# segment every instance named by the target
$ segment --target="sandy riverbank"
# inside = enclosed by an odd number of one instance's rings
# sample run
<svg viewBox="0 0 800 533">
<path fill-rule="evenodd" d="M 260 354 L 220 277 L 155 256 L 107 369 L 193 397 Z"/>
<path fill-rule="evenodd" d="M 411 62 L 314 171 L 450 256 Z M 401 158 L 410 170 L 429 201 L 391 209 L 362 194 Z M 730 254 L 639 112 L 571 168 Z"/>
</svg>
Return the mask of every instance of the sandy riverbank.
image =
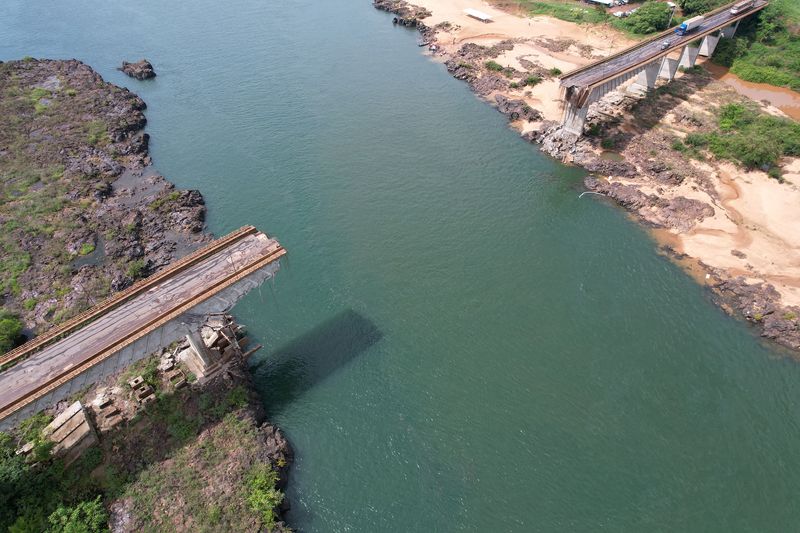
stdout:
<svg viewBox="0 0 800 533">
<path fill-rule="evenodd" d="M 472 0 L 419 0 L 414 4 L 431 13 L 423 19 L 423 36 L 433 47 L 433 57 L 445 62 L 452 75 L 467 82 L 475 92 L 509 117 L 510 125 L 532 140 L 543 142 L 543 150 L 560 159 L 586 167 L 595 177 L 586 184 L 612 198 L 653 229 L 654 237 L 700 281 L 712 287 L 726 309 L 759 325 L 762 334 L 796 350 L 800 348 L 800 328 L 797 321 L 800 303 L 800 209 L 800 160 L 786 159 L 782 165 L 784 184 L 759 171 L 748 171 L 725 161 L 693 161 L 671 146 L 674 139 L 714 127 L 714 109 L 727 102 L 751 102 L 723 81 L 716 81 L 704 71 L 678 75 L 670 90 L 654 99 L 615 92 L 589 115 L 607 137 L 614 137 L 621 162 L 603 158 L 599 138 L 567 139 L 551 128 L 562 117 L 556 68 L 563 73 L 632 44 L 631 40 L 609 26 L 579 25 L 542 16 L 527 17 L 517 12 L 505 12 L 486 3 Z M 463 14 L 466 8 L 479 9 L 492 17 L 493 23 L 484 23 Z M 757 103 L 765 113 L 786 116 L 780 109 L 765 102 Z M 523 82 L 531 74 L 543 80 L 533 86 Z M 494 61 L 505 69 L 500 72 L 487 68 L 487 61 Z"/>
<path fill-rule="evenodd" d="M 425 19 L 425 24 L 431 26 L 448 22 L 454 26 L 439 33 L 438 45 L 442 47 L 439 56 L 453 57 L 464 44 L 471 43 L 483 46 L 492 46 L 507 40 L 515 39 L 513 49 L 504 52 L 494 59 L 500 64 L 524 71 L 529 69 L 529 61 L 547 70 L 557 68 L 564 73 L 630 45 L 634 42 L 619 32 L 593 25 L 579 25 L 544 16 L 526 17 L 504 11 L 486 3 L 472 0 L 420 0 L 417 4 L 431 11 L 432 15 Z M 558 79 L 551 77 L 534 87 L 523 87 L 504 91 L 509 97 L 522 99 L 542 113 L 544 120 L 559 120 L 562 112 L 560 104 Z M 485 23 L 464 14 L 466 8 L 476 8 L 492 17 L 493 22 Z M 531 130 L 535 124 L 519 124 L 521 130 Z"/>
</svg>

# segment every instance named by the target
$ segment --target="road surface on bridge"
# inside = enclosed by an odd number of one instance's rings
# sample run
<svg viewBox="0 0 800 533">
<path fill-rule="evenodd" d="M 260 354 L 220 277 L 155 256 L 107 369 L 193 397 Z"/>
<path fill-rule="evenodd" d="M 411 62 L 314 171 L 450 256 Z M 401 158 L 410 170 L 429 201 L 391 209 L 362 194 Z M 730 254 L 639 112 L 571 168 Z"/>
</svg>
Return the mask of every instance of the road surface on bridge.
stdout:
<svg viewBox="0 0 800 533">
<path fill-rule="evenodd" d="M 0 372 L 0 418 L 4 418 L 76 373 L 81 372 L 113 354 L 133 338 L 140 336 L 185 312 L 243 277 L 279 259 L 286 252 L 277 241 L 251 227 L 246 227 L 232 235 L 214 242 L 192 255 L 192 261 L 182 262 L 156 275 L 156 282 L 139 284 L 139 290 L 112 306 L 100 304 L 101 313 L 86 313 L 85 324 L 77 324 L 66 337 L 43 341 L 31 341 L 31 350 L 15 350 L 16 363 Z"/>
<path fill-rule="evenodd" d="M 617 77 L 631 70 L 682 47 L 695 40 L 732 24 L 739 20 L 755 13 L 767 6 L 769 2 L 765 0 L 757 0 L 751 9 L 735 15 L 730 13 L 731 4 L 708 13 L 702 25 L 683 36 L 676 35 L 673 28 L 654 37 L 611 56 L 567 73 L 561 77 L 561 86 L 565 87 L 588 88 Z M 665 40 L 671 44 L 666 48 L 661 48 Z"/>
</svg>

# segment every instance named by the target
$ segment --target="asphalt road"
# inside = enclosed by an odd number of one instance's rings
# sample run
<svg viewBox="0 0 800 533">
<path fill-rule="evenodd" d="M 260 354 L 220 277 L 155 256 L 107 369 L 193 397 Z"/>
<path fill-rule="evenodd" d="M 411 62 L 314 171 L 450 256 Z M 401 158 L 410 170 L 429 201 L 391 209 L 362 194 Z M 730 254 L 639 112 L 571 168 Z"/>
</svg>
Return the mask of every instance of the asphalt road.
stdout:
<svg viewBox="0 0 800 533">
<path fill-rule="evenodd" d="M 656 38 L 652 41 L 637 45 L 616 57 L 580 72 L 562 77 L 561 85 L 567 87 L 588 87 L 615 77 L 630 68 L 650 61 L 657 57 L 666 55 L 673 50 L 678 49 L 702 35 L 712 32 L 729 25 L 738 19 L 744 18 L 758 11 L 768 4 L 768 0 L 756 0 L 753 8 L 743 13 L 732 15 L 729 8 L 706 18 L 702 25 L 684 36 L 679 36 L 673 33 L 668 36 Z M 667 49 L 662 49 L 663 41 L 669 41 L 670 45 Z"/>
<path fill-rule="evenodd" d="M 221 251 L 179 272 L 107 313 L 63 339 L 47 346 L 19 363 L 0 373 L 0 411 L 34 391 L 42 384 L 89 360 L 106 349 L 146 327 L 152 321 L 166 315 L 183 304 L 201 295 L 232 274 L 271 254 L 277 242 L 261 232 L 236 241 Z"/>
</svg>

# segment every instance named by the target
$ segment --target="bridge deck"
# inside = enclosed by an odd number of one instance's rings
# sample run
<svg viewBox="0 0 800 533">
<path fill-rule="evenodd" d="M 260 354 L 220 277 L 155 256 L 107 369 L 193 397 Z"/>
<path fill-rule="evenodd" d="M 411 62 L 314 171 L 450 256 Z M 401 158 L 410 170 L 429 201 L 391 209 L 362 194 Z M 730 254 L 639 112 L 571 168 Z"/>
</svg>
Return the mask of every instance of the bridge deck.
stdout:
<svg viewBox="0 0 800 533">
<path fill-rule="evenodd" d="M 706 14 L 706 18 L 701 26 L 684 36 L 674 35 L 674 28 L 636 45 L 611 56 L 567 73 L 561 77 L 561 86 L 568 87 L 588 88 L 617 77 L 631 70 L 682 47 L 690 42 L 730 25 L 741 19 L 754 14 L 768 5 L 768 0 L 756 0 L 754 7 L 742 13 L 733 16 L 730 12 L 730 8 L 733 4 L 728 5 Z M 669 41 L 669 47 L 665 49 L 661 48 L 663 41 Z"/>
<path fill-rule="evenodd" d="M 155 329 L 166 320 L 174 317 L 206 299 L 239 278 L 280 258 L 286 253 L 277 241 L 260 232 L 240 231 L 237 238 L 227 240 L 220 249 L 218 240 L 204 248 L 211 253 L 194 254 L 194 261 L 160 274 L 157 283 L 142 286 L 140 292 L 97 316 L 91 313 L 82 326 L 64 338 L 40 346 L 14 365 L 0 373 L 0 419 L 33 400 L 50 386 L 56 385 L 75 372 L 92 366 L 112 354 L 129 339 Z M 108 304 L 100 304 L 99 309 Z"/>
</svg>

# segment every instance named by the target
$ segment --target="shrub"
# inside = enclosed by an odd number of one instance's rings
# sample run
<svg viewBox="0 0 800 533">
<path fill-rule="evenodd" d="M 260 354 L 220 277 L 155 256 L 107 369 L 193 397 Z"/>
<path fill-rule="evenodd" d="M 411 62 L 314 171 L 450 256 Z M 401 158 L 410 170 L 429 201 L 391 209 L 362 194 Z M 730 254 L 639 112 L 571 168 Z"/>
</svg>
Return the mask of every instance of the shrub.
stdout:
<svg viewBox="0 0 800 533">
<path fill-rule="evenodd" d="M 246 485 L 247 489 L 247 494 L 246 499 L 251 508 L 255 511 L 259 513 L 265 526 L 270 530 L 274 527 L 275 521 L 275 516 L 274 509 L 283 502 L 284 494 L 275 487 L 279 479 L 277 472 L 272 469 L 270 465 L 259 464 L 252 469 L 247 477 Z"/>
<path fill-rule="evenodd" d="M 146 273 L 146 266 L 143 260 L 139 259 L 133 261 L 128 265 L 127 272 L 128 276 L 135 280 L 145 277 Z"/>
<path fill-rule="evenodd" d="M 707 135 L 698 133 L 691 133 L 686 136 L 685 143 L 688 145 L 697 148 L 706 146 L 708 143 L 708 139 Z"/>
<path fill-rule="evenodd" d="M 62 504 L 49 516 L 48 520 L 51 526 L 48 533 L 98 533 L 107 531 L 108 514 L 100 501 L 100 495 L 93 500 L 85 501 L 79 503 L 73 507 L 66 507 Z"/>
<path fill-rule="evenodd" d="M 672 142 L 671 146 L 673 150 L 674 150 L 682 152 L 686 150 L 686 146 L 683 143 L 679 138 L 675 138 Z"/>
<path fill-rule="evenodd" d="M 610 150 L 616 147 L 616 140 L 612 137 L 606 137 L 601 140 L 601 147 L 606 150 Z"/>
<path fill-rule="evenodd" d="M 779 167 L 774 166 L 770 168 L 769 167 L 768 176 L 770 177 L 777 180 L 782 183 L 784 182 L 784 179 L 781 171 Z"/>
<path fill-rule="evenodd" d="M 550 69 L 549 72 L 551 76 L 559 76 L 563 73 L 562 72 L 559 68 L 555 67 L 554 67 Z"/>
<path fill-rule="evenodd" d="M 90 243 L 84 243 L 81 247 L 78 254 L 83 256 L 92 253 L 95 249 L 95 245 Z"/>
<path fill-rule="evenodd" d="M 541 83 L 542 79 L 540 76 L 534 75 L 530 75 L 525 79 L 524 84 L 527 86 L 535 86 L 540 83 Z"/>
<path fill-rule="evenodd" d="M 0 353 L 5 353 L 21 343 L 22 339 L 22 333 L 23 325 L 17 316 L 0 309 Z"/>
<path fill-rule="evenodd" d="M 505 68 L 494 60 L 490 60 L 484 63 L 484 65 L 488 70 L 498 72 L 502 71 Z"/>
</svg>

